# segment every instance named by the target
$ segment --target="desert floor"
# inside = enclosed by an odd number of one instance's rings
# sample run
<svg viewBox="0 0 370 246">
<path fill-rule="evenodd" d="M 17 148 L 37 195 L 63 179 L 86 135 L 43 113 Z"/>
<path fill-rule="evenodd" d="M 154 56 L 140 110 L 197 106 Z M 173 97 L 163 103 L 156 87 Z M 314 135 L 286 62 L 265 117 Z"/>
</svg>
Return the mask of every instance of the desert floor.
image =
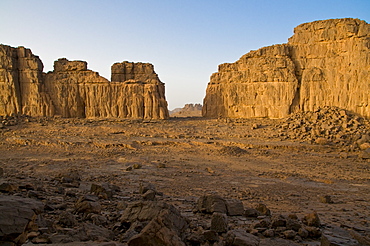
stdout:
<svg viewBox="0 0 370 246">
<path fill-rule="evenodd" d="M 163 121 L 55 119 L 31 119 L 26 122 L 0 130 L 0 164 L 6 174 L 6 179 L 15 183 L 32 183 L 47 186 L 51 184 L 55 178 L 67 173 L 79 173 L 83 184 L 107 182 L 119 186 L 127 198 L 137 193 L 140 183 L 152 183 L 158 192 L 163 192 L 163 199 L 174 205 L 185 213 L 191 213 L 198 198 L 205 194 L 216 193 L 227 199 L 241 199 L 245 207 L 252 207 L 259 203 L 264 203 L 275 214 L 289 214 L 294 213 L 300 216 L 314 211 L 318 213 L 323 226 L 337 226 L 354 230 L 364 235 L 370 235 L 370 160 L 359 158 L 356 152 L 346 152 L 334 145 L 320 145 L 280 139 L 278 130 L 281 120 L 256 119 L 235 120 L 192 118 L 173 118 Z M 326 203 L 322 200 L 324 196 L 330 196 L 332 203 Z"/>
</svg>

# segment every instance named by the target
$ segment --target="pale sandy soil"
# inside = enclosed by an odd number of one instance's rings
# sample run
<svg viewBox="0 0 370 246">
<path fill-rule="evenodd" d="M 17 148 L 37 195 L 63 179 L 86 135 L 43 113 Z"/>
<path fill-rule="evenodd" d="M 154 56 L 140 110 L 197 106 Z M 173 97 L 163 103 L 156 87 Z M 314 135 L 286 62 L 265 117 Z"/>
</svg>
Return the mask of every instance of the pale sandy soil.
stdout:
<svg viewBox="0 0 370 246">
<path fill-rule="evenodd" d="M 245 206 L 250 207 L 260 202 L 265 203 L 272 212 L 284 214 L 295 213 L 300 216 L 316 210 L 323 225 L 334 225 L 357 230 L 366 235 L 370 235 L 370 161 L 358 158 L 356 152 L 344 153 L 334 145 L 316 145 L 279 139 L 276 126 L 282 123 L 278 120 L 254 119 L 236 121 L 198 118 L 184 118 L 148 122 L 124 120 L 40 119 L 24 123 L 1 130 L 0 141 L 0 164 L 7 175 L 7 179 L 20 182 L 24 179 L 31 179 L 42 183 L 70 170 L 78 172 L 84 182 L 106 182 L 117 185 L 130 196 L 138 190 L 140 182 L 149 182 L 155 185 L 156 189 L 164 194 L 164 198 L 185 212 L 190 212 L 193 208 L 194 203 L 199 196 L 210 193 L 216 193 L 226 198 L 236 198 L 242 200 Z M 330 204 L 321 202 L 320 197 L 330 195 L 334 203 Z M 136 164 L 142 164 L 142 168 L 126 171 L 127 167 Z M 261 125 L 256 129 L 252 129 L 254 124 Z"/>
</svg>

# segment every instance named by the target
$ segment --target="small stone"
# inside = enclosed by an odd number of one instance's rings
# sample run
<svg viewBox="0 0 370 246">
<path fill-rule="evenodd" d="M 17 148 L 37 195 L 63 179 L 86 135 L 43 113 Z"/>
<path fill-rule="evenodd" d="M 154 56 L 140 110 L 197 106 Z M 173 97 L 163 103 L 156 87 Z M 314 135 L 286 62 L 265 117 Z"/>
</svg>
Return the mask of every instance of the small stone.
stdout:
<svg viewBox="0 0 370 246">
<path fill-rule="evenodd" d="M 331 196 L 327 195 L 323 196 L 320 196 L 320 202 L 330 204 L 334 203 L 331 198 Z"/>
<path fill-rule="evenodd" d="M 164 163 L 159 163 L 158 165 L 157 163 L 157 168 L 166 168 L 166 164 Z"/>
<path fill-rule="evenodd" d="M 260 126 L 256 123 L 254 123 L 251 128 L 252 130 L 260 128 L 258 127 Z"/>
<path fill-rule="evenodd" d="M 253 223 L 252 228 L 257 229 L 265 229 L 270 227 L 271 223 L 271 219 L 269 217 L 265 217 L 267 218 L 262 219 L 254 224 Z"/>
<path fill-rule="evenodd" d="M 321 223 L 318 215 L 316 212 L 315 212 L 305 215 L 302 221 L 304 224 L 310 226 L 319 227 Z"/>
<path fill-rule="evenodd" d="M 275 233 L 273 229 L 269 229 L 265 230 L 263 233 L 262 232 L 263 236 L 268 237 L 274 237 Z"/>
<path fill-rule="evenodd" d="M 206 166 L 205 171 L 211 174 L 214 174 L 216 172 L 213 170 L 211 169 L 213 168 L 207 167 Z"/>
<path fill-rule="evenodd" d="M 226 202 L 227 210 L 227 214 L 230 216 L 239 216 L 244 214 L 244 208 L 243 203 L 239 200 L 234 199 L 232 200 L 227 200 Z"/>
<path fill-rule="evenodd" d="M 60 214 L 59 218 L 58 223 L 66 227 L 72 228 L 73 227 L 77 224 L 77 221 L 74 215 L 69 212 L 65 211 L 64 211 Z"/>
<path fill-rule="evenodd" d="M 260 203 L 260 204 L 257 205 L 256 210 L 262 214 L 263 215 L 270 216 L 271 214 L 270 210 L 269 210 L 265 204 Z"/>
<path fill-rule="evenodd" d="M 271 227 L 274 228 L 281 227 L 285 227 L 286 225 L 286 219 L 281 215 L 276 215 L 278 216 L 273 216 L 271 219 Z"/>
<path fill-rule="evenodd" d="M 365 150 L 370 148 L 370 143 L 366 142 L 367 143 L 363 143 L 359 145 L 359 147 L 361 150 Z"/>
<path fill-rule="evenodd" d="M 325 145 L 329 143 L 329 141 L 325 138 L 320 137 L 316 139 L 315 142 L 317 144 L 321 145 Z"/>
<path fill-rule="evenodd" d="M 370 159 L 370 148 L 366 149 L 362 151 L 358 154 L 359 158 L 366 159 Z"/>
<path fill-rule="evenodd" d="M 8 183 L 3 183 L 1 184 L 0 185 L 0 192 L 3 193 L 11 193 L 17 190 L 17 187 L 15 185 Z"/>
<path fill-rule="evenodd" d="M 143 194 L 142 195 L 143 199 L 146 200 L 154 201 L 155 200 L 156 192 L 152 190 L 149 190 L 147 191 Z"/>
<path fill-rule="evenodd" d="M 91 215 L 91 220 L 92 220 L 94 225 L 103 226 L 101 225 L 106 225 L 108 220 L 107 219 L 106 217 L 98 214 L 95 214 Z"/>
<path fill-rule="evenodd" d="M 259 216 L 260 214 L 256 209 L 252 208 L 246 208 L 244 212 L 245 217 L 255 217 L 255 218 Z"/>
<path fill-rule="evenodd" d="M 214 232 L 220 233 L 227 232 L 228 228 L 228 222 L 227 217 L 226 215 L 221 213 L 216 212 L 214 213 L 213 214 L 211 220 L 211 230 L 216 231 Z"/>
<path fill-rule="evenodd" d="M 300 228 L 298 232 L 299 236 L 301 236 L 303 238 L 307 238 L 309 236 L 309 232 L 304 228 Z"/>
<path fill-rule="evenodd" d="M 99 202 L 95 201 L 91 201 L 90 197 L 93 199 L 93 196 L 87 196 L 87 195 L 83 197 L 82 197 L 76 202 L 75 207 L 75 212 L 80 213 L 86 213 L 84 214 L 93 213 L 100 213 L 102 209 L 102 208 Z"/>
<path fill-rule="evenodd" d="M 298 219 L 292 219 L 288 218 L 286 221 L 286 228 L 289 230 L 293 230 L 298 232 L 301 227 L 302 227 L 302 225 Z"/>
<path fill-rule="evenodd" d="M 135 163 L 132 165 L 133 169 L 141 169 L 142 168 L 142 164 L 138 163 Z"/>
<path fill-rule="evenodd" d="M 117 204 L 117 209 L 119 210 L 123 210 L 127 208 L 127 203 L 123 201 L 119 201 Z"/>
<path fill-rule="evenodd" d="M 294 230 L 286 230 L 288 231 L 284 231 L 283 233 L 285 237 L 285 238 L 289 239 L 293 239 L 297 234 Z"/>
<path fill-rule="evenodd" d="M 339 154 L 340 158 L 347 159 L 348 157 L 348 153 L 346 152 L 342 152 Z"/>
<path fill-rule="evenodd" d="M 310 226 L 306 226 L 305 228 L 308 232 L 309 235 L 308 236 L 312 238 L 318 238 L 320 237 L 322 233 L 320 229 L 316 227 Z"/>
<path fill-rule="evenodd" d="M 219 241 L 219 237 L 217 233 L 218 232 L 216 232 L 212 230 L 206 230 L 208 231 L 204 231 L 203 234 L 204 239 L 208 241 L 213 242 Z"/>
<path fill-rule="evenodd" d="M 140 183 L 139 194 L 144 194 L 148 191 L 151 190 L 156 192 L 156 189 L 154 185 L 150 183 Z"/>
<path fill-rule="evenodd" d="M 245 246 L 258 246 L 260 241 L 260 240 L 258 237 L 246 232 L 245 230 L 237 229 L 239 230 L 234 230 L 227 232 L 225 239 L 226 245 Z"/>
<path fill-rule="evenodd" d="M 204 213 L 211 213 L 215 212 L 224 213 L 226 214 L 227 212 L 226 201 L 221 196 L 217 195 L 206 195 L 201 197 L 200 197 L 197 202 L 197 210 Z"/>
<path fill-rule="evenodd" d="M 298 216 L 295 214 L 289 214 L 288 217 L 289 219 L 294 220 L 298 220 Z"/>
</svg>

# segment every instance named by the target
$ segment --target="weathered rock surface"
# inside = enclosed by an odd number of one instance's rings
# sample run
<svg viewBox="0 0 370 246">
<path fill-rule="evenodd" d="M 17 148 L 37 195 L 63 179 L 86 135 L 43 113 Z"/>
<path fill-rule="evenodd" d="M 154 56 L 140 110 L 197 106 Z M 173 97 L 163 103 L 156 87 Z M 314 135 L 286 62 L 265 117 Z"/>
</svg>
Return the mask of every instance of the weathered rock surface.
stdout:
<svg viewBox="0 0 370 246">
<path fill-rule="evenodd" d="M 39 201 L 31 199 L 12 196 L 0 196 L 0 244 L 3 242 L 11 242 L 20 245 L 24 243 L 27 238 L 27 234 L 33 230 L 35 226 L 37 232 L 37 226 L 35 223 L 37 216 L 43 209 L 43 204 Z"/>
<path fill-rule="evenodd" d="M 42 61 L 28 49 L 21 47 L 15 48 L 0 44 L 0 115 L 23 114 L 34 116 L 50 116 L 100 118 L 132 118 L 155 119 L 165 119 L 169 117 L 164 90 L 164 85 L 159 79 L 152 64 L 127 62 L 112 64 L 112 83 L 95 72 L 87 69 L 87 63 L 83 61 L 68 61 L 65 57 L 54 62 L 54 71 L 44 74 Z"/>
<path fill-rule="evenodd" d="M 39 116 L 47 115 L 52 113 L 52 107 L 51 102 L 43 87 L 43 65 L 39 57 L 32 54 L 31 50 L 21 47 L 15 48 L 0 44 L 0 115 L 9 115 L 21 112 L 28 115 Z"/>
<path fill-rule="evenodd" d="M 208 85 L 203 108 L 203 117 L 221 117 L 242 118 L 259 117 L 282 118 L 293 112 L 304 111 L 314 111 L 320 107 L 327 106 L 334 106 L 353 111 L 366 117 L 370 117 L 370 109 L 368 92 L 370 88 L 369 82 L 370 72 L 370 25 L 361 20 L 348 18 L 344 19 L 333 19 L 302 24 L 295 28 L 294 33 L 287 44 L 275 45 L 249 52 L 234 63 L 226 63 L 219 66 L 218 72 L 213 74 Z"/>
<path fill-rule="evenodd" d="M 143 227 L 143 229 L 129 239 L 128 244 L 132 246 L 137 245 L 185 245 L 181 238 L 184 231 L 187 227 L 187 222 L 176 208 L 163 202 L 155 202 L 150 201 L 146 202 L 139 202 L 128 205 L 121 218 L 122 224 L 130 224 L 130 228 L 137 227 L 137 223 L 147 223 L 147 225 Z M 130 230 L 134 231 L 136 230 L 132 229 Z"/>
</svg>

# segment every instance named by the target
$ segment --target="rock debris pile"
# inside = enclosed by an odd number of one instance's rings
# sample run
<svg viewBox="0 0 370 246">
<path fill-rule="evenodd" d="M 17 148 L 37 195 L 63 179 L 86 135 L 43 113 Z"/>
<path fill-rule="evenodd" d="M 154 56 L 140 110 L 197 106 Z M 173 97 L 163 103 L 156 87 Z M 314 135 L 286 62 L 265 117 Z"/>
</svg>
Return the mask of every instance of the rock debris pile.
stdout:
<svg viewBox="0 0 370 246">
<path fill-rule="evenodd" d="M 344 147 L 347 150 L 365 150 L 370 148 L 370 125 L 369 121 L 358 115 L 349 111 L 335 107 L 324 107 L 312 112 L 299 112 L 288 117 L 279 127 L 279 136 L 283 139 L 303 140 L 311 143 L 322 144 L 333 144 Z"/>
</svg>

